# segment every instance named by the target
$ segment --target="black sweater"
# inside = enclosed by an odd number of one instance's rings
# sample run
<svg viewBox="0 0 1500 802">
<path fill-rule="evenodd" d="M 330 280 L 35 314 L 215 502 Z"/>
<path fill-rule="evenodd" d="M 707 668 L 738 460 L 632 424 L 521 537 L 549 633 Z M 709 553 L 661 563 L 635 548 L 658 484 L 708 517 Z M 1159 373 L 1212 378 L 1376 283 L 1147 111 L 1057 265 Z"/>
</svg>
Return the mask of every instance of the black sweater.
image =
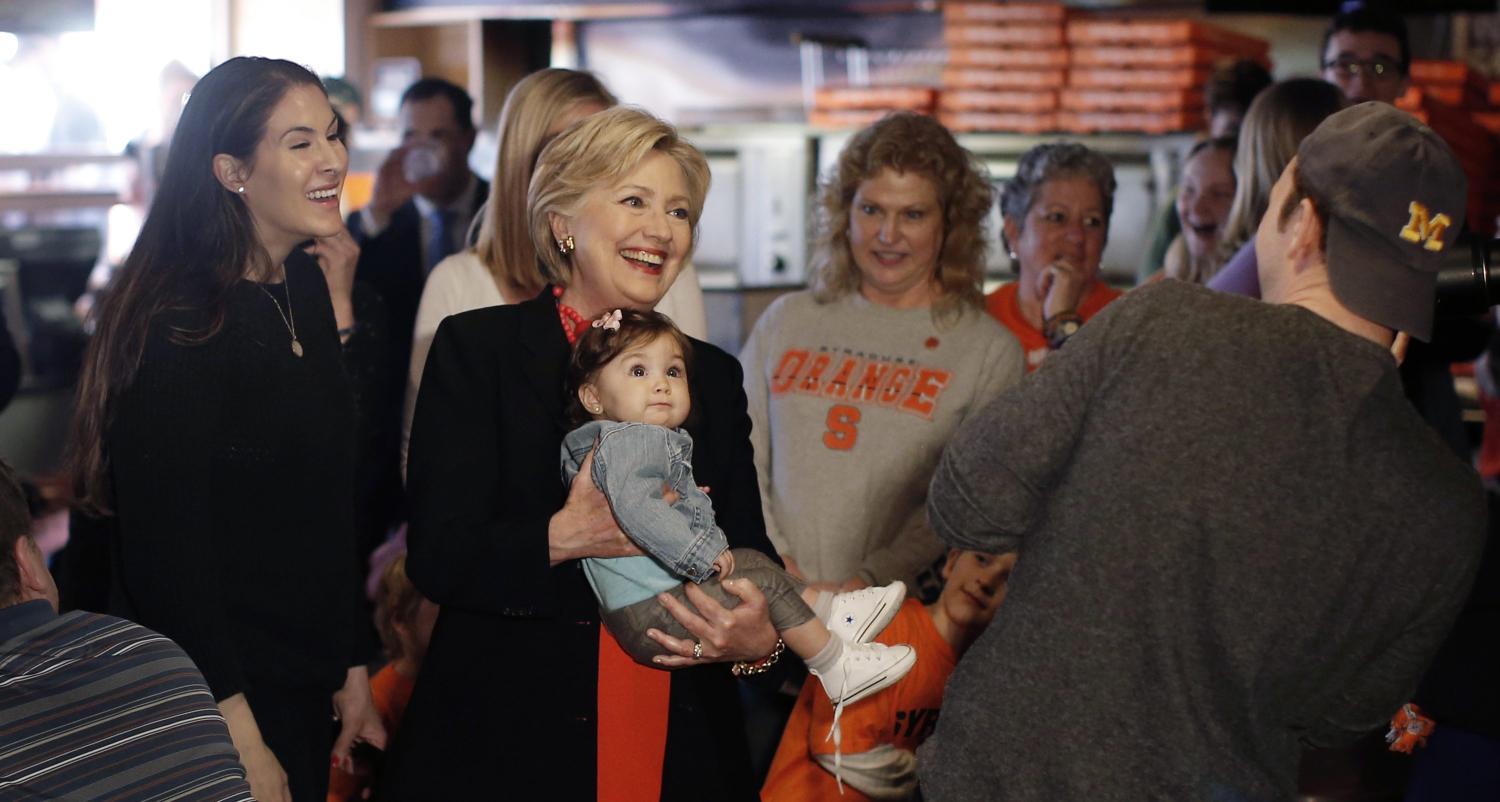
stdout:
<svg viewBox="0 0 1500 802">
<path fill-rule="evenodd" d="M 325 282 L 317 266 L 298 251 L 286 263 L 293 320 L 305 356 L 293 355 L 289 331 L 272 297 L 285 308 L 287 287 L 242 281 L 232 289 L 223 330 L 204 344 L 186 345 L 170 341 L 172 327 L 197 327 L 203 316 L 185 312 L 165 314 L 152 323 L 137 377 L 117 399 L 106 442 L 118 522 L 117 548 L 113 549 L 114 610 L 177 641 L 198 664 L 217 700 L 262 683 L 286 687 L 336 688 L 357 657 L 359 576 L 354 529 L 355 408 Z"/>
</svg>

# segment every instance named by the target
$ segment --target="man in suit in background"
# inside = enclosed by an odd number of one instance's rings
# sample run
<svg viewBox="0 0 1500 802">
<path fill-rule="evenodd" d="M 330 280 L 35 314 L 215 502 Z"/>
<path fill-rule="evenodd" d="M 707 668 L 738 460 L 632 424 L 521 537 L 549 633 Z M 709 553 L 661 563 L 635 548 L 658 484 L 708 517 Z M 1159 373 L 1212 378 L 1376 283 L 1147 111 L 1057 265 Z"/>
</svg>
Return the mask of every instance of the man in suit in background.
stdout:
<svg viewBox="0 0 1500 802">
<path fill-rule="evenodd" d="M 378 168 L 371 203 L 349 218 L 349 228 L 361 249 L 355 280 L 368 283 L 381 295 L 387 309 L 390 341 L 391 376 L 404 377 L 408 366 L 415 315 L 427 274 L 444 258 L 467 247 L 469 226 L 489 193 L 489 185 L 470 170 L 466 159 L 477 135 L 472 117 L 473 100 L 463 88 L 440 78 L 423 78 L 404 90 L 398 110 L 403 139 Z"/>
</svg>

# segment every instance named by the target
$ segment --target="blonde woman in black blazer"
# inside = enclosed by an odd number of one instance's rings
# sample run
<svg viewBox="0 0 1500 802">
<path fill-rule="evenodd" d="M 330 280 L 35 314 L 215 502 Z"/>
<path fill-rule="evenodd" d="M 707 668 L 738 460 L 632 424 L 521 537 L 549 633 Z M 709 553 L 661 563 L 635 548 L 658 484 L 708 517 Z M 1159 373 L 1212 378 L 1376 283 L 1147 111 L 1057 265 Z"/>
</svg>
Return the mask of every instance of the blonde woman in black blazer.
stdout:
<svg viewBox="0 0 1500 802">
<path fill-rule="evenodd" d="M 567 431 L 563 382 L 572 329 L 618 307 L 649 309 L 662 296 L 688 255 L 708 181 L 707 162 L 666 124 L 637 109 L 615 108 L 577 123 L 543 151 L 530 192 L 532 235 L 552 284 L 530 302 L 467 312 L 447 318 L 437 330 L 419 393 L 411 438 L 408 485 L 412 506 L 408 570 L 416 586 L 443 608 L 379 792 L 384 799 L 595 799 L 600 631 L 597 603 L 576 558 L 640 553 L 617 528 L 601 493 L 583 478 L 565 489 L 558 466 L 559 445 Z M 758 590 L 746 586 L 741 605 L 729 611 L 710 603 L 675 611 L 700 642 L 662 639 L 680 670 L 671 673 L 660 799 L 755 799 L 755 792 L 730 661 L 757 662 L 772 653 L 777 643 Z M 752 458 L 741 369 L 734 359 L 708 343 L 697 342 L 689 377 L 695 410 L 687 428 L 695 440 L 695 475 L 710 488 L 718 521 L 734 545 L 774 554 L 765 533 Z"/>
</svg>

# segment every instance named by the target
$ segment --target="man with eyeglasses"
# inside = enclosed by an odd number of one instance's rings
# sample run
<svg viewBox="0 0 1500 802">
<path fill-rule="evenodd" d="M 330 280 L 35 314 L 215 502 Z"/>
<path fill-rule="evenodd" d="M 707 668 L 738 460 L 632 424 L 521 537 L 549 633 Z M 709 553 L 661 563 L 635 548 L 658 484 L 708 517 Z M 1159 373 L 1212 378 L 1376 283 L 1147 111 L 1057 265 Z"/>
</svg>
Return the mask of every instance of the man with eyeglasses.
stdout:
<svg viewBox="0 0 1500 802">
<path fill-rule="evenodd" d="M 1374 10 L 1359 1 L 1344 4 L 1324 35 L 1322 51 L 1322 77 L 1340 88 L 1354 104 L 1370 100 L 1393 104 L 1407 89 L 1410 54 L 1406 26 L 1399 16 Z"/>
</svg>

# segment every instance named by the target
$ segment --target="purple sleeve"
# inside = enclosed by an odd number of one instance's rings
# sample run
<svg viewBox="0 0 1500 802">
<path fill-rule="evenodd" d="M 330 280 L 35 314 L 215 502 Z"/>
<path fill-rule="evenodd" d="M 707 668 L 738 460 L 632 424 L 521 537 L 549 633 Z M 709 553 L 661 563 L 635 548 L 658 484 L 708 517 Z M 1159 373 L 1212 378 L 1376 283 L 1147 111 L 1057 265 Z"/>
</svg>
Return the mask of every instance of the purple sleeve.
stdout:
<svg viewBox="0 0 1500 802">
<path fill-rule="evenodd" d="M 1259 299 L 1261 294 L 1259 282 L 1254 239 L 1246 242 L 1230 259 L 1225 265 L 1207 284 L 1210 289 L 1233 294 L 1243 295 Z"/>
</svg>

